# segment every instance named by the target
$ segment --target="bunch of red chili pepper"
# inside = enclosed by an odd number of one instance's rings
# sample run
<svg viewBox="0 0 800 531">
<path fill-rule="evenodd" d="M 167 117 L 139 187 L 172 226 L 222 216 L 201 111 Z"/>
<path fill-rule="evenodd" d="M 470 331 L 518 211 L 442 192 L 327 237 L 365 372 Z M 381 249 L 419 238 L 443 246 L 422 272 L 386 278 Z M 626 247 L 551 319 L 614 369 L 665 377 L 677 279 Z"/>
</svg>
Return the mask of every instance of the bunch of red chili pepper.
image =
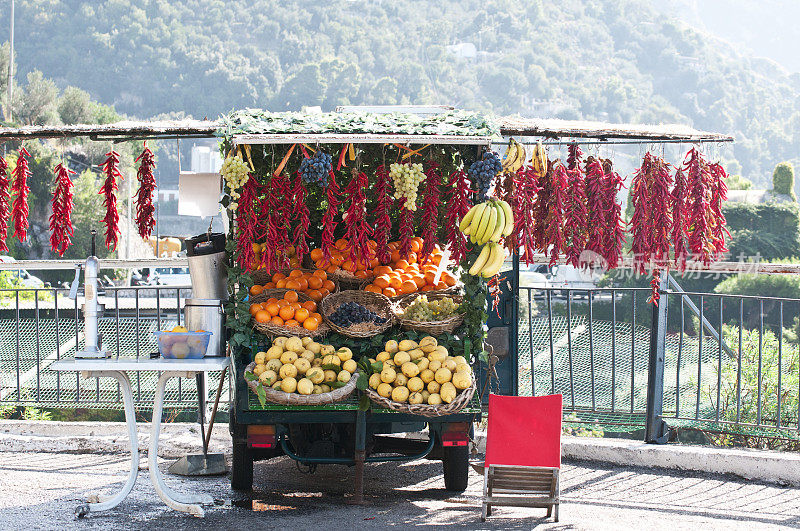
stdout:
<svg viewBox="0 0 800 531">
<path fill-rule="evenodd" d="M 118 168 L 119 162 L 119 154 L 113 150 L 106 154 L 106 159 L 102 166 L 104 173 L 106 177 L 99 193 L 104 196 L 104 205 L 106 208 L 106 213 L 102 221 L 106 224 L 105 242 L 108 249 L 112 250 L 117 247 L 120 232 L 119 225 L 119 213 L 117 207 L 117 199 L 116 195 L 117 187 L 117 178 L 123 178 Z"/>
<path fill-rule="evenodd" d="M 323 216 L 322 222 L 321 249 L 323 252 L 323 264 L 330 264 L 331 252 L 335 245 L 334 233 L 337 223 L 336 218 L 338 214 L 339 200 L 337 196 L 339 195 L 339 190 L 333 170 L 334 169 L 330 169 L 326 190 L 327 208 Z"/>
<path fill-rule="evenodd" d="M 520 245 L 523 250 L 522 258 L 528 266 L 533 263 L 537 245 L 536 238 L 536 221 L 534 217 L 537 207 L 537 194 L 540 190 L 538 182 L 540 177 L 531 166 L 520 168 L 514 180 L 514 195 L 511 204 L 514 216 L 514 229 L 511 235 L 506 238 L 506 243 L 514 252 Z"/>
<path fill-rule="evenodd" d="M 71 243 L 71 237 L 74 233 L 71 217 L 73 206 L 73 194 L 72 189 L 73 185 L 70 175 L 76 173 L 60 163 L 54 169 L 56 177 L 56 185 L 52 200 L 52 211 L 49 220 L 51 249 L 62 257 Z"/>
<path fill-rule="evenodd" d="M 137 172 L 137 178 L 139 182 L 139 188 L 136 195 L 136 223 L 139 235 L 144 239 L 149 238 L 154 228 L 156 223 L 154 218 L 155 208 L 153 204 L 153 196 L 156 189 L 156 183 L 153 171 L 155 167 L 155 158 L 153 153 L 147 146 L 145 141 L 143 152 L 135 159 L 135 162 L 141 162 Z"/>
<path fill-rule="evenodd" d="M 8 224 L 10 213 L 10 193 L 9 188 L 10 182 L 7 173 L 7 163 L 4 158 L 0 155 L 0 252 L 7 252 L 8 250 L 6 243 Z"/>
<path fill-rule="evenodd" d="M 441 202 L 440 195 L 440 190 L 441 176 L 438 169 L 438 165 L 432 161 L 428 161 L 426 169 L 425 188 L 425 195 L 423 201 L 423 211 L 421 220 L 423 244 L 420 253 L 420 262 L 424 264 L 426 263 L 435 246 L 438 226 L 438 215 Z"/>
<path fill-rule="evenodd" d="M 257 179 L 251 175 L 243 187 L 239 200 L 239 206 L 236 221 L 236 256 L 239 266 L 246 271 L 252 270 L 256 261 L 256 255 L 253 247 L 256 242 L 261 229 L 256 213 L 257 202 L 261 187 Z M 269 247 L 265 250 L 265 254 L 272 253 Z"/>
<path fill-rule="evenodd" d="M 376 172 L 376 195 L 375 218 L 375 229 L 373 233 L 373 238 L 376 243 L 376 256 L 381 264 L 388 264 L 391 260 L 391 253 L 388 245 L 390 237 L 391 227 L 391 221 L 389 213 L 393 203 L 393 199 L 389 193 L 390 178 L 385 165 L 380 165 Z"/>
<path fill-rule="evenodd" d="M 549 185 L 547 196 L 547 211 L 544 222 L 540 227 L 542 240 L 539 245 L 544 253 L 549 249 L 551 266 L 556 264 L 560 256 L 566 252 L 565 209 L 568 201 L 569 170 L 562 163 L 557 163 L 548 172 L 545 178 Z"/>
<path fill-rule="evenodd" d="M 471 207 L 469 196 L 474 191 L 470 188 L 471 182 L 468 178 L 466 173 L 461 170 L 456 170 L 450 175 L 448 183 L 449 193 L 446 216 L 447 226 L 447 240 L 450 250 L 450 259 L 457 264 L 466 256 L 467 248 L 467 239 L 462 232 L 458 229 L 459 223 L 467 213 Z"/>
<path fill-rule="evenodd" d="M 345 238 L 350 244 L 350 260 L 355 264 L 361 264 L 366 267 L 371 260 L 369 244 L 369 239 L 372 233 L 372 229 L 367 222 L 366 209 L 366 200 L 365 191 L 368 186 L 368 176 L 363 172 L 357 172 L 353 169 L 353 178 L 347 186 L 346 193 L 349 197 L 350 203 L 344 217 L 346 225 L 346 233 Z"/>
<path fill-rule="evenodd" d="M 308 251 L 307 239 L 310 223 L 308 206 L 305 199 L 307 193 L 303 182 L 303 178 L 301 172 L 297 170 L 292 192 L 292 199 L 291 203 L 293 204 L 292 218 L 297 224 L 295 228 L 292 243 L 295 248 L 297 259 L 301 261 L 303 257 Z"/>
<path fill-rule="evenodd" d="M 14 226 L 14 237 L 17 237 L 21 243 L 26 239 L 29 225 L 28 218 L 29 214 L 29 210 L 27 198 L 30 189 L 27 184 L 27 180 L 31 174 L 28 165 L 27 157 L 31 156 L 24 147 L 19 150 L 19 154 L 15 168 L 12 173 L 13 181 L 11 188 L 16 196 L 12 206 L 11 216 Z"/>
</svg>

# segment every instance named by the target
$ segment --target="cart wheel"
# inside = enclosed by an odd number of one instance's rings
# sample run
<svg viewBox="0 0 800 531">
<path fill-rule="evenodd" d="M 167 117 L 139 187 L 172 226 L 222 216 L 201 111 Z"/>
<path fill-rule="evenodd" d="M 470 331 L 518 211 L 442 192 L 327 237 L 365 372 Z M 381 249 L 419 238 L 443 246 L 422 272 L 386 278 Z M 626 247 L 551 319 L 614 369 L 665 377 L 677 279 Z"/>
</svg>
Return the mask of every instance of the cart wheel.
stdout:
<svg viewBox="0 0 800 531">
<path fill-rule="evenodd" d="M 447 447 L 442 449 L 443 454 L 442 459 L 444 476 L 445 488 L 451 491 L 463 492 L 467 488 L 468 480 L 468 446 L 458 446 L 456 447 Z"/>
<path fill-rule="evenodd" d="M 234 443 L 233 445 L 231 475 L 231 486 L 233 490 L 247 491 L 252 490 L 253 480 L 253 458 L 251 453 L 248 449 L 246 443 Z"/>
</svg>

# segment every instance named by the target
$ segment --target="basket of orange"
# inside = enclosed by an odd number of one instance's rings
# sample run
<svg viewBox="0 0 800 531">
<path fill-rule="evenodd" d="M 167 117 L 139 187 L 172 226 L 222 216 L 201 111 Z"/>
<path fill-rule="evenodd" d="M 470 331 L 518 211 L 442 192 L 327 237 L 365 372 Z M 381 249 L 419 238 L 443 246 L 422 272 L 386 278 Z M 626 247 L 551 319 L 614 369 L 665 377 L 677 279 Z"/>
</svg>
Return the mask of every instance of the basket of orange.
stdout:
<svg viewBox="0 0 800 531">
<path fill-rule="evenodd" d="M 426 292 L 432 292 L 437 294 L 458 293 L 457 279 L 451 272 L 444 270 L 436 282 L 437 265 L 430 262 L 424 266 L 417 263 L 410 263 L 401 259 L 393 266 L 378 266 L 375 270 L 378 276 L 373 280 L 362 284 L 361 289 L 371 292 L 380 293 L 395 301 L 412 294 Z"/>
<path fill-rule="evenodd" d="M 293 290 L 281 289 L 275 289 L 262 293 L 262 296 L 251 298 L 250 312 L 254 329 L 268 336 L 274 336 L 300 334 L 311 337 L 319 337 L 325 335 L 329 330 L 318 310 L 317 303 L 306 295 Z M 269 297 L 264 299 L 264 295 Z"/>
<path fill-rule="evenodd" d="M 338 282 L 334 279 L 329 278 L 326 272 L 320 269 L 315 270 L 309 269 L 292 269 L 270 275 L 265 271 L 253 273 L 254 286 L 250 290 L 250 296 L 255 297 L 261 297 L 262 293 L 268 292 L 275 289 L 290 289 L 306 295 L 312 300 L 318 303 L 326 296 L 339 290 Z"/>
<path fill-rule="evenodd" d="M 346 288 L 355 288 L 366 280 L 370 280 L 375 277 L 373 269 L 380 264 L 375 253 L 377 243 L 373 240 L 368 240 L 369 252 L 368 260 L 352 260 L 350 256 L 350 244 L 344 239 L 340 239 L 335 242 L 329 260 L 325 259 L 323 251 L 318 248 L 310 250 L 309 257 L 315 267 L 324 270 L 331 279 L 335 279 Z"/>
</svg>

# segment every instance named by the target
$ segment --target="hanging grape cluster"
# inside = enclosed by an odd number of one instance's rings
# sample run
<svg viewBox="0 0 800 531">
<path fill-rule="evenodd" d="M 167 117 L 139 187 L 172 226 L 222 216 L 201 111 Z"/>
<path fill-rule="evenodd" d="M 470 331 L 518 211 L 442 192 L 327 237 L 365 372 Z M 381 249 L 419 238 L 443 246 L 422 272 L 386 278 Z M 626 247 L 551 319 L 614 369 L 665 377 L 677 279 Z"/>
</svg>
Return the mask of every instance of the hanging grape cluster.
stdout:
<svg viewBox="0 0 800 531">
<path fill-rule="evenodd" d="M 468 171 L 469 178 L 478 185 L 478 202 L 486 201 L 491 183 L 494 178 L 502 169 L 502 164 L 498 154 L 491 151 L 486 151 L 481 159 L 475 162 L 471 165 Z"/>
<path fill-rule="evenodd" d="M 328 154 L 324 153 L 319 149 L 313 156 L 302 160 L 299 170 L 304 182 L 308 184 L 317 183 L 323 188 L 327 187 L 328 174 L 332 168 L 332 157 Z"/>
<path fill-rule="evenodd" d="M 249 169 L 247 165 L 240 155 L 237 154 L 226 158 L 223 163 L 220 172 L 224 179 L 228 187 L 232 202 L 229 206 L 230 210 L 234 210 L 238 207 L 238 202 L 241 196 L 238 190 L 242 188 L 248 179 Z"/>
<path fill-rule="evenodd" d="M 394 197 L 398 200 L 406 198 L 404 207 L 414 212 L 417 208 L 416 204 L 417 192 L 419 185 L 426 177 L 421 163 L 406 163 L 402 164 L 394 163 L 390 165 L 390 174 L 395 188 Z"/>
</svg>

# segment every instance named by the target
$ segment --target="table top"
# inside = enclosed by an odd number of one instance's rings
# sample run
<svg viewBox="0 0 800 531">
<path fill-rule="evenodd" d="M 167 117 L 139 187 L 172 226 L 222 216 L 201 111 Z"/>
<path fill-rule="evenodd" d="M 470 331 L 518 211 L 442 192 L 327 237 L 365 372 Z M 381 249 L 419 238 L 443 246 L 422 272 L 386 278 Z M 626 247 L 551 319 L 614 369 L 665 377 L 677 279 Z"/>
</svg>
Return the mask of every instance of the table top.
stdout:
<svg viewBox="0 0 800 531">
<path fill-rule="evenodd" d="M 142 371 L 190 371 L 201 372 L 223 370 L 230 365 L 230 357 L 210 357 L 198 359 L 169 359 L 159 358 L 155 359 L 143 358 L 138 359 L 132 358 L 79 359 L 60 360 L 52 364 L 47 368 L 57 371 L 127 371 L 131 372 Z"/>
</svg>

